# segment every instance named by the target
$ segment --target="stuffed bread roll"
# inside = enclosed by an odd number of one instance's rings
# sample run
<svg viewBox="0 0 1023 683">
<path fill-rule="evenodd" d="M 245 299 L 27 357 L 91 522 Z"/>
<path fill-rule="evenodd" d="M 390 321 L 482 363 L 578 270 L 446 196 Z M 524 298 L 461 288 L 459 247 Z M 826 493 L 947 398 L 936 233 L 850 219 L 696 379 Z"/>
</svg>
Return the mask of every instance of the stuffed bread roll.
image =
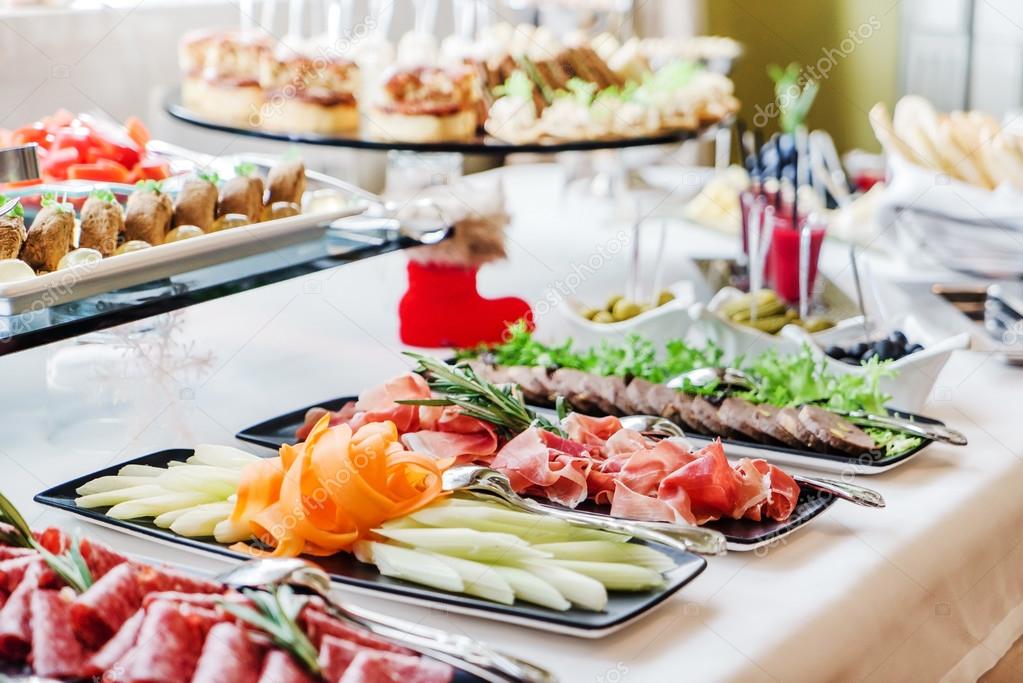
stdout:
<svg viewBox="0 0 1023 683">
<path fill-rule="evenodd" d="M 217 215 L 239 214 L 247 216 L 250 222 L 258 222 L 261 218 L 263 203 L 263 183 L 260 177 L 252 175 L 240 174 L 224 183 L 221 189 L 220 198 L 217 211 Z"/>
<path fill-rule="evenodd" d="M 125 214 L 125 240 L 140 240 L 152 245 L 162 244 L 165 236 L 170 228 L 174 209 L 171 198 L 162 191 L 158 183 L 148 183 L 138 187 L 128 198 Z"/>
<path fill-rule="evenodd" d="M 79 247 L 90 248 L 97 250 L 105 257 L 113 254 L 117 247 L 118 235 L 125 230 L 124 212 L 121 206 L 116 200 L 112 193 L 95 193 L 88 198 L 82 208 L 80 216 L 81 227 L 79 242 Z"/>
<path fill-rule="evenodd" d="M 20 258 L 36 270 L 49 271 L 57 270 L 61 258 L 71 250 L 75 226 L 73 208 L 70 204 L 57 202 L 51 198 L 43 199 L 43 206 L 28 229 Z"/>
<path fill-rule="evenodd" d="M 0 259 L 17 259 L 26 238 L 26 231 L 23 209 L 19 203 L 13 210 L 0 218 Z M 6 198 L 0 195 L 0 206 L 6 202 Z"/>
<path fill-rule="evenodd" d="M 218 191 L 215 183 L 206 177 L 201 176 L 186 181 L 177 196 L 174 206 L 173 227 L 179 227 L 185 225 L 194 225 L 207 232 L 211 228 L 216 217 L 218 197 Z"/>
<path fill-rule="evenodd" d="M 301 159 L 280 162 L 270 170 L 267 180 L 269 196 L 266 204 L 271 205 L 276 202 L 288 202 L 301 205 L 306 185 L 305 166 Z"/>
</svg>

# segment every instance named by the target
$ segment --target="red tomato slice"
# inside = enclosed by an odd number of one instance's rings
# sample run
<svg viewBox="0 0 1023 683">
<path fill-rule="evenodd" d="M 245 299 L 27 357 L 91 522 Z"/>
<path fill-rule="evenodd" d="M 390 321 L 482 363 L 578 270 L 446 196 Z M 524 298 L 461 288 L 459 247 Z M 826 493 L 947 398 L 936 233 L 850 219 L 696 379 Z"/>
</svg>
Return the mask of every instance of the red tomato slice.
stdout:
<svg viewBox="0 0 1023 683">
<path fill-rule="evenodd" d="M 41 171 L 45 177 L 56 179 L 66 179 L 67 175 L 67 167 L 80 161 L 79 150 L 75 147 L 67 147 L 51 150 L 44 162 L 41 163 Z"/>
<path fill-rule="evenodd" d="M 29 126 L 25 126 L 14 130 L 11 134 L 11 143 L 15 145 L 22 145 L 32 143 L 36 143 L 42 146 L 47 146 L 47 130 L 37 123 Z"/>
<path fill-rule="evenodd" d="M 127 181 L 129 174 L 127 170 L 122 165 L 107 161 L 106 165 L 102 163 L 90 164 L 74 164 L 68 167 L 67 174 L 69 179 L 91 180 L 98 181 L 123 183 Z"/>
<path fill-rule="evenodd" d="M 143 159 L 133 170 L 140 180 L 163 180 L 170 177 L 170 169 L 167 163 L 159 160 L 151 159 Z"/>
</svg>

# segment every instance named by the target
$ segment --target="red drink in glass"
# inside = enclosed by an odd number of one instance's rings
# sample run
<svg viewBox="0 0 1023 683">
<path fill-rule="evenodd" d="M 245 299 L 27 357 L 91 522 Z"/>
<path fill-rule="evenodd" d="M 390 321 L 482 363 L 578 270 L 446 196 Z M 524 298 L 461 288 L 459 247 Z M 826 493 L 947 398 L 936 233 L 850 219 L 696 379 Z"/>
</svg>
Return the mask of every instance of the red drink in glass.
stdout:
<svg viewBox="0 0 1023 683">
<path fill-rule="evenodd" d="M 775 217 L 773 234 L 767 261 L 767 276 L 774 291 L 785 301 L 793 304 L 798 302 L 800 297 L 799 261 L 800 257 L 800 228 L 793 225 L 791 214 L 783 214 Z M 812 295 L 818 268 L 819 255 L 825 232 L 825 225 L 819 221 L 810 224 L 810 233 L 808 293 Z M 800 217 L 800 225 L 806 225 L 807 217 Z"/>
</svg>

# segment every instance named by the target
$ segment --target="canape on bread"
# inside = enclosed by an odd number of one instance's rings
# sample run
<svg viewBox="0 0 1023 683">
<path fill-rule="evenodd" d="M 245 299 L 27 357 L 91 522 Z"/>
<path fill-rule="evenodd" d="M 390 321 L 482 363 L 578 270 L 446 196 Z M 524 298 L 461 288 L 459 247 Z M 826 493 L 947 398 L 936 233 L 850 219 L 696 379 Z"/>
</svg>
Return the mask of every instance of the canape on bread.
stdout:
<svg viewBox="0 0 1023 683">
<path fill-rule="evenodd" d="M 384 74 L 381 91 L 366 116 L 366 126 L 371 135 L 377 139 L 413 142 L 430 142 L 471 138 L 477 129 L 477 103 L 480 97 L 476 72 L 465 66 L 446 67 L 418 66 L 414 67 L 396 67 Z"/>
<path fill-rule="evenodd" d="M 325 54 L 303 54 L 290 51 L 268 52 L 261 56 L 259 72 L 259 82 L 264 92 L 265 101 L 261 110 L 260 124 L 265 130 L 306 132 L 327 134 L 353 130 L 358 127 L 359 119 L 356 96 L 359 86 L 359 69 L 353 61 L 337 56 Z"/>
<path fill-rule="evenodd" d="M 182 86 L 182 96 L 185 106 L 195 112 L 224 123 L 255 126 L 264 98 L 259 82 L 259 67 L 261 56 L 270 50 L 270 43 L 264 38 L 227 31 L 207 32 L 187 34 L 179 46 L 179 60 L 185 76 Z"/>
</svg>

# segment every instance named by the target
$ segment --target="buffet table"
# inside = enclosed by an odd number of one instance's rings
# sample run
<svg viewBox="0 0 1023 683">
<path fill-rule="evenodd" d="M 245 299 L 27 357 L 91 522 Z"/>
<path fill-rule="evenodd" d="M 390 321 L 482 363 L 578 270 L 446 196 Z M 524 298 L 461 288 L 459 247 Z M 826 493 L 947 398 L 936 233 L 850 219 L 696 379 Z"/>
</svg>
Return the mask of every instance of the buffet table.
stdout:
<svg viewBox="0 0 1023 683">
<path fill-rule="evenodd" d="M 595 642 L 357 596 L 355 602 L 489 641 L 550 668 L 565 681 L 671 681 L 973 680 L 992 667 L 1023 632 L 1023 548 L 1018 543 L 1023 521 L 1023 436 L 1018 428 L 1018 397 L 1023 390 L 1023 375 L 986 353 L 959 352 L 946 366 L 924 411 L 963 430 L 971 447 L 957 450 L 937 445 L 907 467 L 857 482 L 880 491 L 889 503 L 883 511 L 838 504 L 808 528 L 758 552 L 712 558 L 707 571 L 652 615 L 615 634 Z M 80 523 L 31 503 L 33 493 L 71 477 L 157 449 L 208 442 L 230 443 L 239 428 L 317 400 L 357 391 L 400 372 L 406 365 L 397 336 L 396 309 L 404 284 L 405 255 L 392 253 L 165 314 L 148 325 L 137 323 L 105 333 L 120 340 L 115 350 L 81 339 L 0 357 L 5 396 L 0 405 L 2 487 L 35 526 L 55 523 L 71 528 Z M 580 297 L 620 287 L 626 270 L 628 231 L 615 205 L 563 194 L 558 166 L 514 166 L 502 171 L 513 221 L 508 262 L 483 269 L 480 292 L 493 296 L 515 293 L 534 302 L 555 300 L 569 289 Z M 736 239 L 692 226 L 676 226 L 687 236 L 669 241 L 669 272 L 686 257 L 728 253 Z M 216 561 L 101 530 L 88 530 L 121 548 L 147 557 L 216 571 Z M 555 336 L 565 330 L 556 310 L 538 306 L 538 329 Z M 843 258 L 826 253 L 824 272 L 839 277 Z"/>
</svg>

